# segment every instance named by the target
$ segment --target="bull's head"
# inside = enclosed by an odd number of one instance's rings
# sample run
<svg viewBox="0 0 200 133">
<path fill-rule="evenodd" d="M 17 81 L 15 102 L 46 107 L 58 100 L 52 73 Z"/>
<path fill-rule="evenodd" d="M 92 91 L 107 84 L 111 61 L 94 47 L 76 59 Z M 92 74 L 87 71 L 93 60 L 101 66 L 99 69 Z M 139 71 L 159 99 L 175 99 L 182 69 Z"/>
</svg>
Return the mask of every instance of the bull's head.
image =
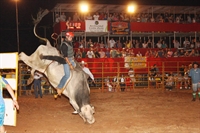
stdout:
<svg viewBox="0 0 200 133">
<path fill-rule="evenodd" d="M 81 107 L 81 113 L 82 115 L 89 124 L 93 124 L 95 121 L 95 119 L 93 115 L 95 113 L 94 106 L 88 105 L 83 105 L 85 106 Z"/>
<path fill-rule="evenodd" d="M 94 115 L 95 111 L 94 106 L 87 104 L 89 105 L 85 105 L 81 107 L 81 110 L 75 111 L 72 113 L 77 114 L 78 114 L 83 118 L 84 122 L 88 122 L 89 124 L 93 124 L 95 121 L 95 119 L 93 115 Z"/>
</svg>

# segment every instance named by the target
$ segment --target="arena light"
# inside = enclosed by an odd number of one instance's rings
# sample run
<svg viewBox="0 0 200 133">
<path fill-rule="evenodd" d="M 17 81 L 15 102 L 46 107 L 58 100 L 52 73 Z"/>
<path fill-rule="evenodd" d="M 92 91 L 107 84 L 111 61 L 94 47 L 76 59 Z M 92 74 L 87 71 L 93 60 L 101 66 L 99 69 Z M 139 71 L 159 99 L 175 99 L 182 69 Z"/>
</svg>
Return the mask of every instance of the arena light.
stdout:
<svg viewBox="0 0 200 133">
<path fill-rule="evenodd" d="M 135 5 L 128 5 L 127 11 L 130 13 L 134 13 L 135 9 Z"/>
<path fill-rule="evenodd" d="M 88 4 L 86 3 L 80 3 L 80 10 L 83 14 L 84 13 L 88 12 Z"/>
</svg>

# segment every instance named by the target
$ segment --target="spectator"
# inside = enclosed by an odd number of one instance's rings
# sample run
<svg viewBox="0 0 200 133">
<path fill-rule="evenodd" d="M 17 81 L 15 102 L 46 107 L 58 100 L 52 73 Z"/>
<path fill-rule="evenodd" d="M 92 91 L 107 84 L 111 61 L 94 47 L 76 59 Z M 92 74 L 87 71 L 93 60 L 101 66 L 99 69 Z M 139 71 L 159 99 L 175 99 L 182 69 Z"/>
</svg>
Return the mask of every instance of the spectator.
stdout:
<svg viewBox="0 0 200 133">
<path fill-rule="evenodd" d="M 73 16 L 73 21 L 80 21 L 80 18 L 77 12 L 75 12 L 75 14 Z"/>
<path fill-rule="evenodd" d="M 183 87 L 183 81 L 184 83 L 183 77 L 181 73 L 179 73 L 177 77 L 177 84 L 180 89 L 184 88 Z"/>
<path fill-rule="evenodd" d="M 159 40 L 157 44 L 156 43 L 157 48 L 162 48 L 162 44 L 160 40 Z"/>
<path fill-rule="evenodd" d="M 175 39 L 174 44 L 174 48 L 179 48 L 180 46 L 180 44 L 177 39 L 176 41 Z"/>
<path fill-rule="evenodd" d="M 186 49 L 190 48 L 190 41 L 189 43 L 188 39 L 187 37 L 183 43 L 184 48 L 188 48 Z"/>
<path fill-rule="evenodd" d="M 164 57 L 164 53 L 163 49 L 159 49 L 157 52 L 156 57 L 163 58 Z"/>
<path fill-rule="evenodd" d="M 105 48 L 105 46 L 102 40 L 100 44 L 99 43 L 100 48 Z"/>
<path fill-rule="evenodd" d="M 166 90 L 172 91 L 172 90 L 174 83 L 174 78 L 172 74 L 169 74 L 169 75 L 166 80 L 166 87 L 167 89 Z"/>
<path fill-rule="evenodd" d="M 105 56 L 106 55 L 105 57 L 107 58 L 110 58 L 110 53 L 109 48 L 106 48 Z"/>
<path fill-rule="evenodd" d="M 34 81 L 33 82 L 34 86 L 34 90 L 35 98 L 38 98 L 38 91 L 40 93 L 40 97 L 42 98 L 42 94 L 41 83 L 41 79 L 43 76 L 40 72 L 36 71 L 34 73 Z"/>
<path fill-rule="evenodd" d="M 143 48 L 148 48 L 148 44 L 144 39 L 144 43 L 142 44 Z"/>
<path fill-rule="evenodd" d="M 80 47 L 77 51 L 76 53 L 75 51 L 75 58 L 79 59 L 82 58 L 82 53 L 80 49 Z"/>
<path fill-rule="evenodd" d="M 87 52 L 87 54 L 86 54 L 88 58 L 95 58 L 94 51 L 93 53 L 93 48 L 91 46 L 90 48 Z"/>
<path fill-rule="evenodd" d="M 6 80 L 1 76 L 0 77 L 0 92 L 1 90 L 0 94 L 1 92 L 0 99 L 0 132 L 2 133 L 6 133 L 5 129 L 3 123 L 4 125 L 4 121 L 5 115 L 8 115 L 6 114 L 5 113 L 5 105 L 6 107 L 3 97 L 3 93 L 2 95 L 3 91 L 3 88 L 6 88 L 10 95 L 12 99 L 13 105 L 13 109 L 15 106 L 17 110 L 19 110 L 19 106 L 13 90 L 12 88 Z"/>
<path fill-rule="evenodd" d="M 99 52 L 100 58 L 105 58 L 105 53 L 102 48 L 101 48 Z"/>
<path fill-rule="evenodd" d="M 193 93 L 192 92 L 193 97 L 192 101 L 195 101 L 196 99 L 196 94 L 198 91 L 199 101 L 200 99 L 200 88 L 199 90 L 200 86 L 200 82 L 199 84 L 200 78 L 200 71 L 199 67 L 198 69 L 199 65 L 197 62 L 193 62 L 192 67 L 194 68 L 190 69 L 189 74 L 190 78 L 191 76 L 192 81 L 192 85 Z"/>
<path fill-rule="evenodd" d="M 112 88 L 112 84 L 111 84 L 109 76 L 105 79 L 105 83 L 108 88 L 108 92 L 109 90 L 111 93 L 113 86 Z"/>
<path fill-rule="evenodd" d="M 195 49 L 191 49 L 193 50 L 189 53 L 189 57 L 192 57 L 196 56 L 195 53 Z"/>
<path fill-rule="evenodd" d="M 93 19 L 90 13 L 88 13 L 86 17 L 86 20 L 92 20 Z"/>
<path fill-rule="evenodd" d="M 83 48 L 82 49 L 82 58 L 86 58 L 87 54 L 86 50 Z"/>
<path fill-rule="evenodd" d="M 110 48 L 115 47 L 115 43 L 116 43 L 114 39 L 112 37 L 110 41 L 109 39 L 109 43 L 110 45 L 109 46 Z"/>
<path fill-rule="evenodd" d="M 99 13 L 97 11 L 93 16 L 94 20 L 99 20 Z"/>
<path fill-rule="evenodd" d="M 121 58 L 122 56 L 120 49 L 117 49 L 116 56 L 117 58 Z"/>
<path fill-rule="evenodd" d="M 139 50 L 138 53 L 135 55 L 138 57 L 142 57 L 142 55 Z"/>
<path fill-rule="evenodd" d="M 190 85 L 189 87 L 190 84 L 190 81 L 188 75 L 188 73 L 185 73 L 183 77 L 184 83 L 185 90 L 186 89 L 190 89 Z"/>
<path fill-rule="evenodd" d="M 173 51 L 170 49 L 168 49 L 167 53 L 167 57 L 173 57 Z"/>
<path fill-rule="evenodd" d="M 133 82 L 137 81 L 135 79 L 135 73 L 133 69 L 134 68 L 130 68 L 128 72 L 128 74 L 132 82 Z"/>
<path fill-rule="evenodd" d="M 93 83 L 95 83 L 94 77 L 92 73 L 91 72 L 88 67 L 85 66 L 87 63 L 83 61 L 80 62 L 82 63 L 80 63 L 83 70 L 86 74 L 88 74 L 91 79 L 92 79 Z"/>
<path fill-rule="evenodd" d="M 113 46 L 110 51 L 110 57 L 113 58 L 117 57 L 117 52 L 115 48 Z"/>
<path fill-rule="evenodd" d="M 55 22 L 58 23 L 61 21 L 58 13 L 57 15 L 56 13 L 55 18 Z"/>
<path fill-rule="evenodd" d="M 60 15 L 60 21 L 65 22 L 66 20 L 66 16 L 64 12 Z"/>
<path fill-rule="evenodd" d="M 100 56 L 98 48 L 95 48 L 94 51 L 95 58 L 100 58 Z"/>
<path fill-rule="evenodd" d="M 123 75 L 122 76 L 120 79 L 120 83 L 121 91 L 124 92 L 125 90 L 125 85 L 126 87 L 125 80 L 125 79 Z"/>
</svg>

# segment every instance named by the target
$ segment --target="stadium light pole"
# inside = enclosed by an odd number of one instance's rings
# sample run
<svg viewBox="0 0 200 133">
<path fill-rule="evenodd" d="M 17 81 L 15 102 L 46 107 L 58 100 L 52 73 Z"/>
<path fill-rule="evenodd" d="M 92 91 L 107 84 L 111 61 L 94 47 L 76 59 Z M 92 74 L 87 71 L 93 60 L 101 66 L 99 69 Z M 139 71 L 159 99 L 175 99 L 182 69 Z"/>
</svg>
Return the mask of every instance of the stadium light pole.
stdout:
<svg viewBox="0 0 200 133">
<path fill-rule="evenodd" d="M 16 27 L 17 41 L 17 52 L 19 53 L 20 52 L 19 39 L 19 30 L 18 23 L 19 25 L 18 20 L 18 1 L 20 0 L 14 0 L 15 2 L 16 16 Z"/>
<path fill-rule="evenodd" d="M 127 11 L 130 15 L 130 17 L 129 20 L 131 24 L 131 16 L 135 11 L 135 4 L 129 4 L 127 8 Z M 130 35 L 131 45 L 132 43 L 132 31 L 130 31 Z"/>
<path fill-rule="evenodd" d="M 85 15 L 88 11 L 88 4 L 86 3 L 80 3 L 80 12 L 83 13 L 84 17 L 85 20 Z"/>
<path fill-rule="evenodd" d="M 88 4 L 84 2 L 83 2 L 79 4 L 80 8 L 80 12 L 83 14 L 83 18 L 85 21 L 85 14 L 88 12 L 89 8 Z M 84 39 L 86 39 L 86 33 L 85 31 Z M 86 46 L 86 40 L 84 45 Z"/>
</svg>

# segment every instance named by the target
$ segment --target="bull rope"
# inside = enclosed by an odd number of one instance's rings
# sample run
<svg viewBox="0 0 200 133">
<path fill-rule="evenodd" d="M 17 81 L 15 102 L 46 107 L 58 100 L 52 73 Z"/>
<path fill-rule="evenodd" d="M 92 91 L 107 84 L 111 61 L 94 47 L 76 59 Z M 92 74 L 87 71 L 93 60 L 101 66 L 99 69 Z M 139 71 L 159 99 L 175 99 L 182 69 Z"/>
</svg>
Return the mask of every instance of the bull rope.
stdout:
<svg viewBox="0 0 200 133">
<path fill-rule="evenodd" d="M 45 73 L 45 72 L 47 69 L 54 61 L 50 61 L 52 62 L 48 64 L 43 73 Z"/>
</svg>

